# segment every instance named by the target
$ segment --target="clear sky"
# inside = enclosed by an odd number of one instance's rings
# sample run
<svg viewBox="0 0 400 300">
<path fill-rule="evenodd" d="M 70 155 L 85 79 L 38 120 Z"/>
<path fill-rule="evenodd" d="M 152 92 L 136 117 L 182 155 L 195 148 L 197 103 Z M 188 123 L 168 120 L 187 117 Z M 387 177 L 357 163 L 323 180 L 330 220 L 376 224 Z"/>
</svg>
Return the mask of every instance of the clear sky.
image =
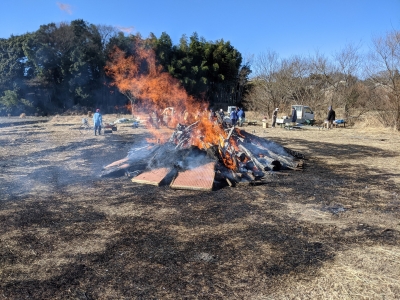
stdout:
<svg viewBox="0 0 400 300">
<path fill-rule="evenodd" d="M 48 0 L 0 0 L 0 38 L 7 38 L 11 35 L 18 35 L 35 31 L 42 25 L 50 23 L 69 22 L 73 20 L 80 19 L 96 25 L 108 25 L 115 26 L 127 32 L 135 33 L 140 32 L 143 37 L 147 37 L 152 31 L 158 38 L 163 31 L 169 34 L 174 44 L 178 44 L 183 33 L 189 36 L 194 32 L 210 41 L 221 39 L 228 41 L 245 56 L 273 50 L 281 57 L 289 57 L 293 55 L 309 55 L 318 50 L 321 54 L 329 55 L 340 50 L 350 43 L 361 45 L 363 50 L 367 50 L 373 37 L 380 36 L 393 29 L 400 30 L 400 0 L 274 0 L 129 0 L 62 0 L 58 1 Z"/>
</svg>

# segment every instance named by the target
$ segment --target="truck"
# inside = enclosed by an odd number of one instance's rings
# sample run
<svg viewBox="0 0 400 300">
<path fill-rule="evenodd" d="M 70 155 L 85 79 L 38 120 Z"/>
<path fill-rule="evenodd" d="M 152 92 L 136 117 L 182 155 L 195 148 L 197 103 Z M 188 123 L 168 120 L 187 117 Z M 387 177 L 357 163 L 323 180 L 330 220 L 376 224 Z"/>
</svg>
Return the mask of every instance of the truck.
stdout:
<svg viewBox="0 0 400 300">
<path fill-rule="evenodd" d="M 312 125 L 314 122 L 314 113 L 310 107 L 309 106 L 299 105 L 291 105 L 292 109 L 295 108 L 297 114 L 297 118 L 296 123 L 302 124 L 306 123 Z M 289 116 L 284 116 L 281 118 L 277 118 L 276 123 L 278 125 L 283 125 L 287 123 L 291 123 L 291 115 Z"/>
<path fill-rule="evenodd" d="M 231 112 L 235 110 L 237 106 L 228 106 L 227 112 L 229 116 Z"/>
</svg>

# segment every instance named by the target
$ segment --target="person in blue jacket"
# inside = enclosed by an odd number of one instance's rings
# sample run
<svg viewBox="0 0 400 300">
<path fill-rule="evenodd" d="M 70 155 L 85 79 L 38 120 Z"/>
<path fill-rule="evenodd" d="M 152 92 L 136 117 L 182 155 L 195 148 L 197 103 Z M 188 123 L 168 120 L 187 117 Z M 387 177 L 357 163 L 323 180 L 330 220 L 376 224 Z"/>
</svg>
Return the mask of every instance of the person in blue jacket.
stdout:
<svg viewBox="0 0 400 300">
<path fill-rule="evenodd" d="M 97 130 L 99 135 L 100 135 L 102 122 L 102 115 L 100 113 L 100 109 L 96 109 L 96 111 L 94 115 L 93 114 L 93 119 L 94 125 L 95 137 L 97 134 Z"/>
<path fill-rule="evenodd" d="M 243 110 L 243 108 L 240 108 L 237 113 L 237 115 L 239 123 L 239 127 L 241 127 L 243 124 L 245 116 L 245 114 Z"/>
<path fill-rule="evenodd" d="M 231 122 L 233 127 L 234 126 L 235 126 L 237 122 L 238 118 L 237 111 L 238 113 L 237 109 L 236 107 L 236 109 L 231 111 L 230 116 Z"/>
</svg>

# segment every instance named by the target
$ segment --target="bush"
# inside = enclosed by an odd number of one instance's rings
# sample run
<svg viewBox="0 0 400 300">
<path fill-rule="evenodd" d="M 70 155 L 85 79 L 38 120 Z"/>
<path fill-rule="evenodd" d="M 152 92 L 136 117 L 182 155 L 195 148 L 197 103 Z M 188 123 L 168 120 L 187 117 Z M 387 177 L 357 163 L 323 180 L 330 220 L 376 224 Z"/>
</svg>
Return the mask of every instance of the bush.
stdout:
<svg viewBox="0 0 400 300">
<path fill-rule="evenodd" d="M 7 91 L 4 91 L 4 96 L 0 97 L 0 114 L 8 115 L 9 114 L 17 115 L 26 112 L 31 112 L 34 110 L 33 106 L 31 102 L 25 99 L 18 99 L 18 95 L 16 91 L 9 90 L 5 90 Z"/>
</svg>

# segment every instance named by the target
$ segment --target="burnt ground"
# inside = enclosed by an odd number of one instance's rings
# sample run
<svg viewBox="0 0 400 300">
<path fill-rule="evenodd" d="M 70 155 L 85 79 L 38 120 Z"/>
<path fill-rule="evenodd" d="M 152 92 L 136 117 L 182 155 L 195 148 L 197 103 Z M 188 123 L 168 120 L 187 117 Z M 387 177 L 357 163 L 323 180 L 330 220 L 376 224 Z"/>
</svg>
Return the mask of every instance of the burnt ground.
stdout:
<svg viewBox="0 0 400 300">
<path fill-rule="evenodd" d="M 289 171 L 287 176 L 269 176 L 264 185 L 227 187 L 210 192 L 173 190 L 166 186 L 159 187 L 135 184 L 126 177 L 99 178 L 101 167 L 126 156 L 129 149 L 149 136 L 146 129 L 120 125 L 117 132 L 96 138 L 90 130 L 78 130 L 81 117 L 57 117 L 47 122 L 7 125 L 7 119 L 1 119 L 0 143 L 0 299 L 342 299 L 400 299 L 400 157 L 400 135 L 389 131 L 358 128 L 323 130 L 312 128 L 297 130 L 274 129 L 251 126 L 243 128 L 307 155 L 304 171 Z M 113 121 L 116 116 L 105 116 L 106 121 Z"/>
</svg>

